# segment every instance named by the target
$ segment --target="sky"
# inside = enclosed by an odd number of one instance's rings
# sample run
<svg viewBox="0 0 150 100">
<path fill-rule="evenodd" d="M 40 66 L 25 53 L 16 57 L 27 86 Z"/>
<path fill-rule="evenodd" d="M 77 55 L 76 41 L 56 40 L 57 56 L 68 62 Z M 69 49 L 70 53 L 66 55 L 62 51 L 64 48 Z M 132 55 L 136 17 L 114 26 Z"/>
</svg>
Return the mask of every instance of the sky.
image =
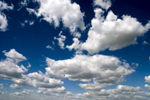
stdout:
<svg viewBox="0 0 150 100">
<path fill-rule="evenodd" d="M 150 96 L 150 39 L 150 11 L 149 0 L 0 0 L 0 100 L 79 100 L 132 100 L 149 100 Z"/>
</svg>

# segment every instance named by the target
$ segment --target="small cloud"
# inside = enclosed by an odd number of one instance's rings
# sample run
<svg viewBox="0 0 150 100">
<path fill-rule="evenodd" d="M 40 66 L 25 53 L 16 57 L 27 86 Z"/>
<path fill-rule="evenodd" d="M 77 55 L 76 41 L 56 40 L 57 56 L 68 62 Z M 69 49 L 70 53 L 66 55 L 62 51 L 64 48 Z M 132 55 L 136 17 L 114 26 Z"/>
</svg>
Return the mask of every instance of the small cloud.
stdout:
<svg viewBox="0 0 150 100">
<path fill-rule="evenodd" d="M 150 44 L 146 41 L 142 41 L 144 42 L 141 44 L 145 45 Z"/>
<path fill-rule="evenodd" d="M 0 84 L 0 89 L 4 89 L 3 84 Z"/>
<path fill-rule="evenodd" d="M 46 48 L 49 49 L 54 50 L 54 48 L 49 45 L 47 45 Z"/>
</svg>

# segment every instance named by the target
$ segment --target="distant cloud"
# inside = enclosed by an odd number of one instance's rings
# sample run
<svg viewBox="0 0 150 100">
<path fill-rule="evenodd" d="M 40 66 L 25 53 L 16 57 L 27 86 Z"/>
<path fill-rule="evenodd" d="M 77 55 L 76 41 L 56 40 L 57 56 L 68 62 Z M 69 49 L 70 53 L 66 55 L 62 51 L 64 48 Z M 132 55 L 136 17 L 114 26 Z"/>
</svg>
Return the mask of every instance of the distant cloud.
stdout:
<svg viewBox="0 0 150 100">
<path fill-rule="evenodd" d="M 52 46 L 48 45 L 45 47 L 48 49 L 54 50 L 54 48 Z"/>
<path fill-rule="evenodd" d="M 13 84 L 9 86 L 13 89 L 21 89 L 23 87 L 16 84 Z"/>
<path fill-rule="evenodd" d="M 144 42 L 141 44 L 145 45 L 150 44 L 146 41 L 142 41 Z"/>
</svg>

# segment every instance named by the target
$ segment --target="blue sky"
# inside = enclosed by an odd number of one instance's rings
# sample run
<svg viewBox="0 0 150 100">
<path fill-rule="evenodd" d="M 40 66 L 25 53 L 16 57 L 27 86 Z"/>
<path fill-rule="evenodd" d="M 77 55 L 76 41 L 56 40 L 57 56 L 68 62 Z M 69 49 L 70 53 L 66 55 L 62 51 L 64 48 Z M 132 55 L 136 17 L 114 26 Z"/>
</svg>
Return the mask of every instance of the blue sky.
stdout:
<svg viewBox="0 0 150 100">
<path fill-rule="evenodd" d="M 25 100 L 28 96 L 28 100 L 45 100 L 49 99 L 54 100 L 58 99 L 59 100 L 128 100 L 133 97 L 133 100 L 149 100 L 150 94 L 150 52 L 150 39 L 149 41 L 150 33 L 150 13 L 149 15 L 150 8 L 148 0 L 81 0 L 1 0 L 0 3 L 0 100 Z"/>
</svg>

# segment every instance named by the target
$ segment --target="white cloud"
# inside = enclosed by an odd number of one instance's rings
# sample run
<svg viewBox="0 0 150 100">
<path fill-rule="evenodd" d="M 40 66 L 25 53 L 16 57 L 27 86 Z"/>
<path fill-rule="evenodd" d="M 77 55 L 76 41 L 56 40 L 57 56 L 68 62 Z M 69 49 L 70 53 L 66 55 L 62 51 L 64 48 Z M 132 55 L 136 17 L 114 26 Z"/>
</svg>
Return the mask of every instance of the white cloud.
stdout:
<svg viewBox="0 0 150 100">
<path fill-rule="evenodd" d="M 149 76 L 145 76 L 145 82 L 150 83 L 150 74 Z"/>
<path fill-rule="evenodd" d="M 37 93 L 49 95 L 56 94 L 56 93 L 61 94 L 65 94 L 66 92 L 65 86 L 64 88 L 62 85 L 62 87 L 50 89 L 44 88 L 39 88 L 37 92 Z"/>
<path fill-rule="evenodd" d="M 38 1 L 40 3 L 40 7 L 37 13 L 34 13 L 38 16 L 42 16 L 44 17 L 43 19 L 50 23 L 53 23 L 54 22 L 55 27 L 58 27 L 59 26 L 59 22 L 62 21 L 65 27 L 66 27 L 70 28 L 70 32 L 75 31 L 76 28 L 78 27 L 83 30 L 85 29 L 85 27 L 83 19 L 84 14 L 80 11 L 80 7 L 79 5 L 75 3 L 71 3 L 71 1 L 69 0 L 35 0 Z"/>
<path fill-rule="evenodd" d="M 64 84 L 62 81 L 52 78 L 48 78 L 50 77 L 45 74 L 43 74 L 40 70 L 39 73 L 35 72 L 33 73 L 29 73 L 27 76 L 31 78 L 32 78 L 32 79 L 35 83 L 36 86 L 39 86 L 45 88 L 52 88 L 59 87 Z"/>
<path fill-rule="evenodd" d="M 62 32 L 59 33 L 59 38 L 54 37 L 55 40 L 58 40 L 58 44 L 62 50 L 63 48 L 64 50 L 64 41 L 66 40 L 66 36 L 65 36 L 61 34 Z"/>
<path fill-rule="evenodd" d="M 145 88 L 150 91 L 150 85 L 146 84 L 145 83 Z"/>
<path fill-rule="evenodd" d="M 13 84 L 9 86 L 13 89 L 21 89 L 23 87 L 16 84 Z"/>
<path fill-rule="evenodd" d="M 92 56 L 80 55 L 76 55 L 76 56 L 70 59 L 64 60 L 60 60 L 56 61 L 52 59 L 48 58 L 46 60 L 49 67 L 47 68 L 46 69 L 47 73 L 51 78 L 51 76 L 55 78 L 67 78 L 74 81 L 79 80 L 84 82 L 87 81 L 87 82 L 93 79 L 95 85 L 96 83 L 99 85 L 101 84 L 105 86 L 108 85 L 112 85 L 124 81 L 124 77 L 134 72 L 134 69 L 130 68 L 129 64 L 124 62 L 122 62 L 117 58 L 112 56 L 96 55 Z M 81 84 L 80 85 L 82 87 L 86 87 Z M 95 88 L 97 87 L 91 86 Z M 87 86 L 89 86 L 88 84 Z"/>
<path fill-rule="evenodd" d="M 16 62 L 20 62 L 28 59 L 25 58 L 27 57 L 25 57 L 21 54 L 16 51 L 15 49 L 11 49 L 9 52 L 3 51 L 4 55 L 8 58 L 15 60 Z"/>
<path fill-rule="evenodd" d="M 109 0 L 94 0 L 94 4 L 95 6 L 99 6 L 104 9 L 107 10 L 111 7 L 111 1 Z"/>
<path fill-rule="evenodd" d="M 18 62 L 25 60 L 27 59 L 21 54 L 16 51 L 17 50 L 12 49 L 8 52 L 3 51 L 5 52 L 4 53 L 7 58 L 4 60 L 0 61 L 0 78 L 9 79 L 17 78 L 21 78 L 23 77 L 23 73 L 27 72 L 29 70 L 27 69 L 22 65 L 20 66 L 19 67 Z"/>
<path fill-rule="evenodd" d="M 81 44 L 80 46 L 80 40 L 79 42 L 78 38 L 73 38 L 73 42 L 74 41 L 72 45 L 68 46 L 67 44 L 66 48 L 67 48 L 71 51 L 73 49 L 78 50 L 76 49 L 80 48 Z"/>
<path fill-rule="evenodd" d="M 7 25 L 7 20 L 5 14 L 0 14 L 0 30 L 2 31 L 6 31 L 8 24 Z"/>
<path fill-rule="evenodd" d="M 1 12 L 4 10 L 12 10 L 13 8 L 13 6 L 9 6 L 4 2 L 0 1 L 0 31 L 6 31 L 7 30 L 8 22 L 5 14 Z"/>
<path fill-rule="evenodd" d="M 54 48 L 52 46 L 48 45 L 45 47 L 48 49 L 54 50 Z"/>
<path fill-rule="evenodd" d="M 0 84 L 0 89 L 4 89 L 3 84 Z"/>
<path fill-rule="evenodd" d="M 121 49 L 128 46 L 132 44 L 136 44 L 137 37 L 144 35 L 150 28 L 150 22 L 148 23 L 144 26 L 139 22 L 138 23 L 137 19 L 130 16 L 124 15 L 123 14 L 122 19 L 117 18 L 117 16 L 111 11 L 109 11 L 107 16 L 105 20 L 103 16 L 103 12 L 101 9 L 97 8 L 97 9 L 93 11 L 95 11 L 95 18 L 92 19 L 92 26 L 88 33 L 88 38 L 85 43 L 83 43 L 81 48 L 82 50 L 86 50 L 91 54 L 97 53 L 106 49 L 113 50 Z"/>
</svg>

